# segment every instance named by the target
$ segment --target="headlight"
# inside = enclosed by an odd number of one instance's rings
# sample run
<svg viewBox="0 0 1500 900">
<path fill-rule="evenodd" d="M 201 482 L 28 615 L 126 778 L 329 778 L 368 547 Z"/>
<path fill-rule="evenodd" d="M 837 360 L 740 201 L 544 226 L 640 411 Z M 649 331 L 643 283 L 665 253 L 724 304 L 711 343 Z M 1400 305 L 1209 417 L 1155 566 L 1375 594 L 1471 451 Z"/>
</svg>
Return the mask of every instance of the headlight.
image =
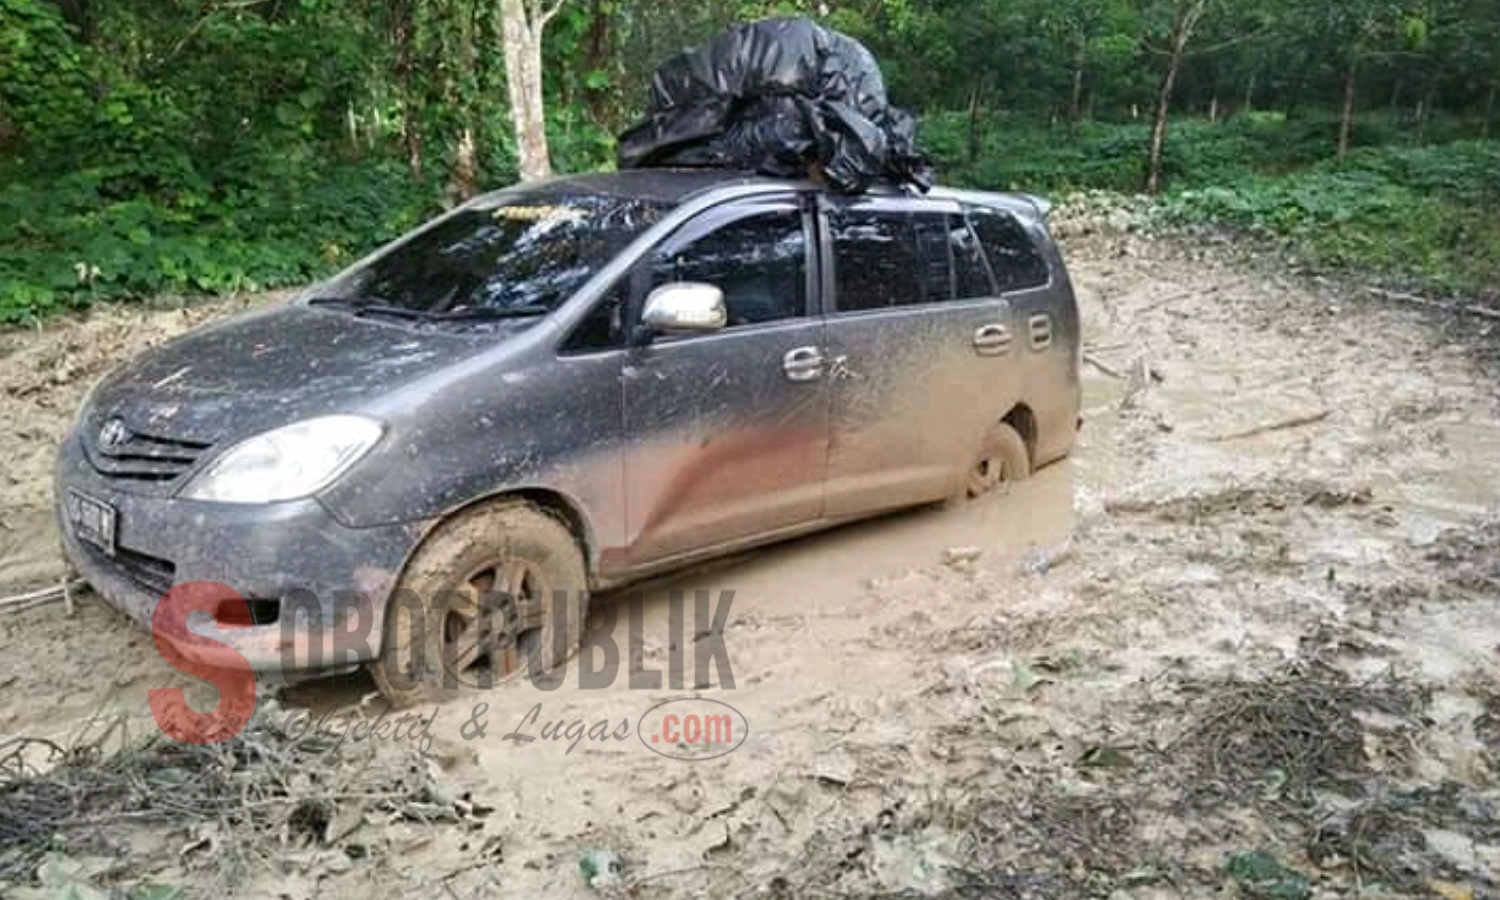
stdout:
<svg viewBox="0 0 1500 900">
<path fill-rule="evenodd" d="M 358 416 L 330 416 L 307 420 L 251 437 L 234 446 L 189 484 L 181 495 L 187 499 L 247 504 L 267 503 L 297 499 L 312 495 L 333 482 L 376 444 L 384 430 L 379 422 Z"/>
</svg>

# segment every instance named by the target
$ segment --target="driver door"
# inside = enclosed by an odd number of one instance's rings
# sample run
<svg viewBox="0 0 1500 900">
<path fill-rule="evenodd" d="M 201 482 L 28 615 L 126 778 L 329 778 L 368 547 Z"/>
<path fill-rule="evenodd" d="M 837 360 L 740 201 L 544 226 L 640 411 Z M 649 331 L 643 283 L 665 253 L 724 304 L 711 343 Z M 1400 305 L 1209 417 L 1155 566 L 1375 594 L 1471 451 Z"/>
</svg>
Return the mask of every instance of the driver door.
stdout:
<svg viewBox="0 0 1500 900">
<path fill-rule="evenodd" d="M 797 528 L 821 519 L 828 451 L 830 399 L 822 351 L 824 326 L 817 312 L 818 275 L 810 209 L 791 194 L 719 206 L 694 219 L 646 257 L 636 275 L 632 318 L 636 321 L 649 291 L 673 282 L 714 284 L 724 292 L 729 323 L 714 333 L 659 337 L 628 352 L 623 371 L 626 507 L 632 560 L 636 565 L 673 560 Z"/>
</svg>

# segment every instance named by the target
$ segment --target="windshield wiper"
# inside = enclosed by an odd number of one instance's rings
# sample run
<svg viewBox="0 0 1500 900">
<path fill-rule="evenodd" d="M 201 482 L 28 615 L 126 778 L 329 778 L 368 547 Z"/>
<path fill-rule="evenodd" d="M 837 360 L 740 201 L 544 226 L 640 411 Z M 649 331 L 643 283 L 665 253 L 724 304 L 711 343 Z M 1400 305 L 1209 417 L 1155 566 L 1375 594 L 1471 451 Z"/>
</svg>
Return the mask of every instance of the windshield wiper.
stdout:
<svg viewBox="0 0 1500 900">
<path fill-rule="evenodd" d="M 315 297 L 306 303 L 310 306 L 340 307 L 348 310 L 357 317 L 384 315 L 415 321 L 428 319 L 429 314 L 419 310 L 376 302 L 371 300 L 359 298 L 325 297 Z"/>
<path fill-rule="evenodd" d="M 481 307 L 444 311 L 431 311 L 399 306 L 364 300 L 332 297 L 318 297 L 308 301 L 308 306 L 339 306 L 347 308 L 357 317 L 376 316 L 387 316 L 412 321 L 432 322 L 493 320 L 544 316 L 552 311 L 547 307 L 534 305 L 511 307 Z"/>
<path fill-rule="evenodd" d="M 428 320 L 445 321 L 480 320 L 526 318 L 548 315 L 551 311 L 548 307 L 535 305 L 511 307 L 483 307 L 462 309 L 442 312 L 431 312 L 424 314 Z"/>
</svg>

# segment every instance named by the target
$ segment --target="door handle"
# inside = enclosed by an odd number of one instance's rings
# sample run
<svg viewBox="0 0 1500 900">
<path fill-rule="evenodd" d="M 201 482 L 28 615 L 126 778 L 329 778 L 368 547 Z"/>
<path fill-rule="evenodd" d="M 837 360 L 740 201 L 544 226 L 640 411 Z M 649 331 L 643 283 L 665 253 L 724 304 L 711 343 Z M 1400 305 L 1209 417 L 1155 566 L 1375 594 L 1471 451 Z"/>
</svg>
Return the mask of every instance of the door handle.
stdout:
<svg viewBox="0 0 1500 900">
<path fill-rule="evenodd" d="M 973 345 L 978 354 L 984 356 L 998 356 L 1006 354 L 1012 346 L 1013 338 L 1010 329 L 1003 325 L 995 324 L 988 324 L 977 329 L 973 338 Z"/>
<path fill-rule="evenodd" d="M 821 378 L 824 372 L 825 360 L 819 347 L 802 347 L 789 351 L 783 358 L 782 367 L 787 379 L 796 382 L 808 382 Z"/>
</svg>

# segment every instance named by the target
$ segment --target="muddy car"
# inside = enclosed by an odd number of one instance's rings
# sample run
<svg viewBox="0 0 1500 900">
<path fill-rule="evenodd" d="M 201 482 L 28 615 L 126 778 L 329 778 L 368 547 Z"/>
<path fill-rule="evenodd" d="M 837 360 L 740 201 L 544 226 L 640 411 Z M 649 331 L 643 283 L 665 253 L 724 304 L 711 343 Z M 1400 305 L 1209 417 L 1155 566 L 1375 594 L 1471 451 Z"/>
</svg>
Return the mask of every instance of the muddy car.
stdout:
<svg viewBox="0 0 1500 900">
<path fill-rule="evenodd" d="M 55 495 L 66 554 L 106 600 L 149 628 L 160 600 L 176 587 L 218 593 L 213 619 L 164 636 L 198 658 L 236 654 L 256 670 L 298 676 L 369 665 L 381 690 L 400 704 L 552 668 L 578 645 L 589 594 L 705 559 L 899 508 L 985 493 L 1068 454 L 1079 424 L 1080 321 L 1062 258 L 1046 232 L 1044 203 L 1024 196 L 936 190 L 922 196 L 893 189 L 845 198 L 808 183 L 708 172 L 642 171 L 535 182 L 481 197 L 420 228 L 283 306 L 227 320 L 176 339 L 125 365 L 94 388 L 59 453 Z"/>
</svg>

